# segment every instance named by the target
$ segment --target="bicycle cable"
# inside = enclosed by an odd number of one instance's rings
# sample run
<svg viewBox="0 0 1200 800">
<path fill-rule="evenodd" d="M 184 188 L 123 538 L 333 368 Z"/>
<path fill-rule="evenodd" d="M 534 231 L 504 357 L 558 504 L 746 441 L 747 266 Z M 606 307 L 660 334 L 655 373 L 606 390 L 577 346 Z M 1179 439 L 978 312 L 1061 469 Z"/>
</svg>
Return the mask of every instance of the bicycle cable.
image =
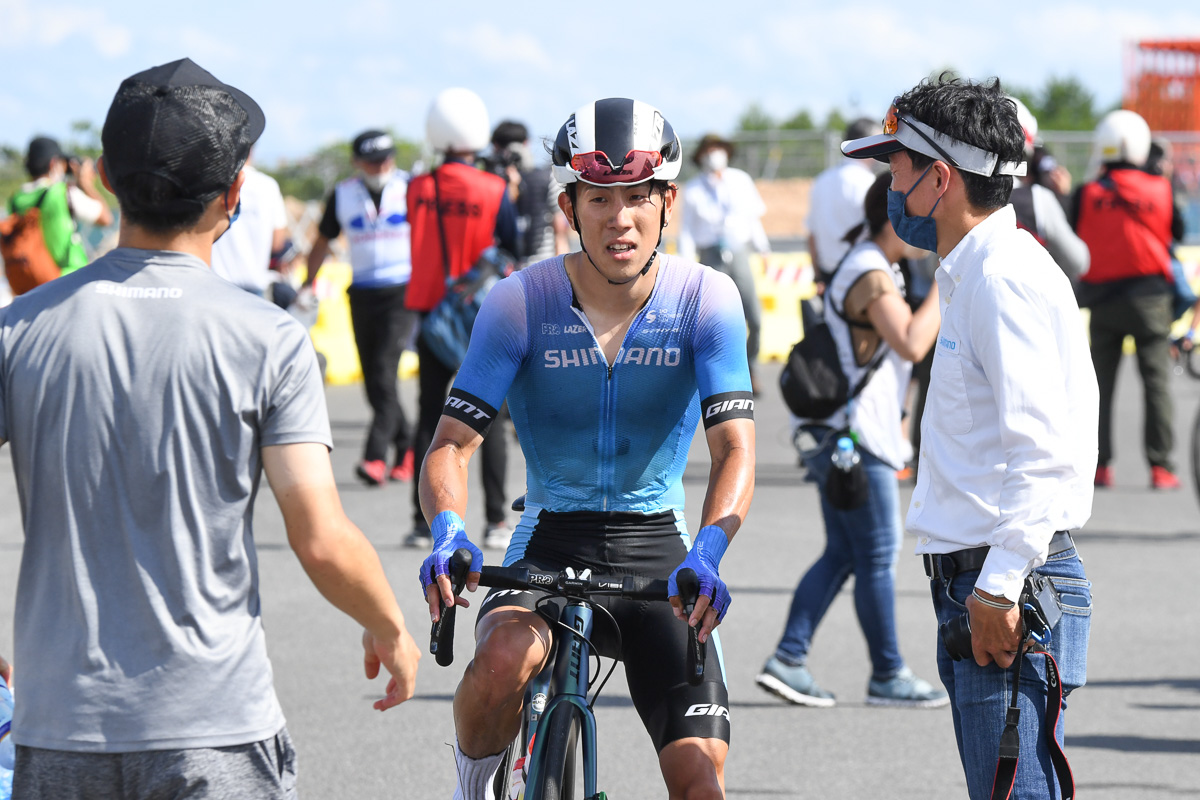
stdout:
<svg viewBox="0 0 1200 800">
<path fill-rule="evenodd" d="M 602 660 L 597 648 L 590 638 L 570 627 L 557 618 L 541 612 L 541 607 L 548 604 L 553 600 L 564 596 L 560 595 L 547 594 L 538 599 L 535 604 L 535 611 L 539 612 L 544 619 L 556 626 L 561 628 L 570 635 L 579 637 L 589 647 L 589 655 L 595 658 L 596 664 L 595 672 L 599 672 L 602 665 Z M 598 604 L 590 604 L 590 608 L 602 611 L 611 623 L 616 635 L 617 653 L 623 651 L 623 638 L 615 618 L 607 608 Z M 588 708 L 594 711 L 594 703 L 614 671 L 618 659 L 613 659 L 611 666 L 590 700 L 588 702 Z M 589 681 L 585 691 L 585 696 L 595 683 L 596 678 L 592 677 Z"/>
</svg>

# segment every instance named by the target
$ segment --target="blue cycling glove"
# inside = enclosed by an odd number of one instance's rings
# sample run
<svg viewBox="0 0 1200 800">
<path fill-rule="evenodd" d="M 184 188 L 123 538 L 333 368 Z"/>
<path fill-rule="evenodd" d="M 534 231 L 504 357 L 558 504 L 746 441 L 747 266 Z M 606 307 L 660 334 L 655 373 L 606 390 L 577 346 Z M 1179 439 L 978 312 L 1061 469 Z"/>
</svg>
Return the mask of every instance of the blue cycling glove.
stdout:
<svg viewBox="0 0 1200 800">
<path fill-rule="evenodd" d="M 438 575 L 449 575 L 449 566 L 451 558 L 456 550 L 464 548 L 472 552 L 470 572 L 478 572 L 483 566 L 483 552 L 470 541 L 465 532 L 465 523 L 454 511 L 443 511 L 434 518 L 431 524 L 431 532 L 434 540 L 432 553 L 423 561 L 419 573 L 423 595 L 428 587 L 435 584 Z"/>
<path fill-rule="evenodd" d="M 700 529 L 696 536 L 691 549 L 683 561 L 670 576 L 668 580 L 668 596 L 675 596 L 679 594 L 677 579 L 678 572 L 682 569 L 689 568 L 695 571 L 698 578 L 700 594 L 710 597 L 710 607 L 717 612 L 718 622 L 722 621 L 731 602 L 731 598 L 725 583 L 719 576 L 718 571 L 719 562 L 728 546 L 728 538 L 723 529 L 715 525 L 709 525 Z"/>
</svg>

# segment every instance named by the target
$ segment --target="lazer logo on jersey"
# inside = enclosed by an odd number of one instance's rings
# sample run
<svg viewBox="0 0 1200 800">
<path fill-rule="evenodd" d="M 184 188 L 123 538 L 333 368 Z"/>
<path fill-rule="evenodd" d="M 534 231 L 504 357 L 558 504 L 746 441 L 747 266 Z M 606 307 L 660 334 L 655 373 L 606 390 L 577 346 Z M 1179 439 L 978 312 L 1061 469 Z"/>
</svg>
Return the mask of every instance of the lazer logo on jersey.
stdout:
<svg viewBox="0 0 1200 800">
<path fill-rule="evenodd" d="M 685 713 L 685 717 L 700 716 L 722 716 L 729 720 L 729 711 L 725 706 L 718 704 L 710 704 L 703 703 L 691 705 Z"/>
<path fill-rule="evenodd" d="M 618 351 L 614 364 L 635 364 L 645 366 L 656 366 L 677 367 L 681 361 L 681 348 L 649 348 L 633 347 L 627 351 L 623 348 Z M 544 366 L 551 369 L 583 366 L 604 365 L 604 359 L 595 347 L 584 349 L 562 350 L 551 349 L 544 352 Z"/>
<path fill-rule="evenodd" d="M 556 323 L 542 323 L 542 335 L 551 336 L 556 336 L 562 334 L 578 334 L 588 332 L 586 326 L 577 324 L 562 326 Z"/>
<path fill-rule="evenodd" d="M 464 399 L 450 395 L 446 400 L 445 405 L 458 411 L 479 421 L 491 420 L 492 416 L 484 410 Z"/>
</svg>

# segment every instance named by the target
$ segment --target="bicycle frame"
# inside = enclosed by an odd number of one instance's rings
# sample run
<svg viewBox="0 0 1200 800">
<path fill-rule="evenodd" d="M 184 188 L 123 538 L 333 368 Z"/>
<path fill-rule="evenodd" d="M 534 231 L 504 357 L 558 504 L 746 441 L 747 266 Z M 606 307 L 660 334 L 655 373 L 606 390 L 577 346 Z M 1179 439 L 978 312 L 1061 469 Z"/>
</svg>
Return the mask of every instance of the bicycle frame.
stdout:
<svg viewBox="0 0 1200 800">
<path fill-rule="evenodd" d="M 596 796 L 597 757 L 596 752 L 596 722 L 586 696 L 590 674 L 588 639 L 593 629 L 593 611 L 589 604 L 580 600 L 570 600 L 560 616 L 560 621 L 577 633 L 568 635 L 556 627 L 555 655 L 552 670 L 543 670 L 530 685 L 531 711 L 538 714 L 526 783 L 526 787 L 541 785 L 547 739 L 543 735 L 556 707 L 565 704 L 576 706 L 581 723 L 580 730 L 583 751 L 584 797 L 589 798 Z M 537 698 L 540 693 L 550 699 L 542 712 L 537 711 Z"/>
</svg>

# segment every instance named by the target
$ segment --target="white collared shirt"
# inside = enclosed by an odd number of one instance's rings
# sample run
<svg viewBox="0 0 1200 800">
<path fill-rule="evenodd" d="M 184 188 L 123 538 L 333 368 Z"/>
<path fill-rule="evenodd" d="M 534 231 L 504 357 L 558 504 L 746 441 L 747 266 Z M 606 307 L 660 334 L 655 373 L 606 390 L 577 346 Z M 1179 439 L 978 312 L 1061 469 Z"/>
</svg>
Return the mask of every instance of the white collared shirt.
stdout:
<svg viewBox="0 0 1200 800">
<path fill-rule="evenodd" d="M 720 246 L 735 248 L 750 248 L 764 253 L 770 248 L 760 219 L 766 213 L 766 207 L 750 175 L 739 169 L 728 167 L 719 173 L 705 172 L 688 181 L 683 188 L 683 219 L 680 231 L 679 250 L 683 257 L 693 260 L 698 249 Z"/>
<path fill-rule="evenodd" d="M 1068 279 L 1031 235 L 1016 228 L 1015 213 L 1010 205 L 979 223 L 942 261 L 936 275 L 942 301 L 942 317 L 923 420 L 918 479 L 907 516 L 906 527 L 918 537 L 917 553 L 944 553 L 986 545 L 991 547 L 976 586 L 986 592 L 1017 600 L 1026 574 L 1046 560 L 1050 539 L 1055 531 L 1078 529 L 1090 518 L 1097 453 L 1098 389 L 1084 326 Z"/>
</svg>

